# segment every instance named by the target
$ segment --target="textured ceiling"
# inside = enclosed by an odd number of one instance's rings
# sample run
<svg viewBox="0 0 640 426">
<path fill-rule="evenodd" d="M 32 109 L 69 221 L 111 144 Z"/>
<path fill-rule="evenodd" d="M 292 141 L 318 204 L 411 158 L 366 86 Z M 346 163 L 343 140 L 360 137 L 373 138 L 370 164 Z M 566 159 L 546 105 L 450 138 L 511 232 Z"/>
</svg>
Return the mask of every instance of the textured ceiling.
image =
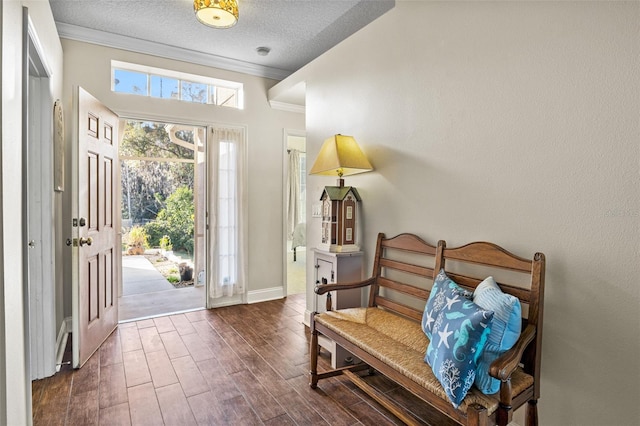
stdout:
<svg viewBox="0 0 640 426">
<path fill-rule="evenodd" d="M 198 57 L 209 56 L 215 65 L 236 70 L 233 66 L 225 67 L 224 63 L 250 65 L 246 68 L 257 71 L 249 73 L 281 79 L 300 68 L 386 12 L 394 6 L 395 0 L 239 0 L 239 22 L 231 29 L 214 29 L 201 24 L 195 18 L 192 0 L 102 0 L 98 1 L 76 0 L 49 0 L 60 36 L 88 41 L 103 40 L 102 44 L 110 44 L 115 47 L 132 46 L 132 50 L 143 51 L 152 44 L 157 48 L 168 47 L 173 51 L 198 52 Z M 256 48 L 264 45 L 272 50 L 267 56 L 257 55 Z"/>
</svg>

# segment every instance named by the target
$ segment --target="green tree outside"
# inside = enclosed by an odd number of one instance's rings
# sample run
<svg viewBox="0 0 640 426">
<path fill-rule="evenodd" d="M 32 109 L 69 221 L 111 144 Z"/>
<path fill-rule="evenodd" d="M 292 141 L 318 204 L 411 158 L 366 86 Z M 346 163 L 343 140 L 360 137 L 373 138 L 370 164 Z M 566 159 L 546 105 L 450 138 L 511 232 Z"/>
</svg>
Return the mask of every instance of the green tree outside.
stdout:
<svg viewBox="0 0 640 426">
<path fill-rule="evenodd" d="M 162 240 L 165 235 L 169 237 L 174 250 L 183 250 L 191 254 L 194 248 L 194 220 L 195 212 L 193 198 L 193 191 L 187 187 L 180 187 L 167 198 L 166 203 L 166 207 L 161 210 L 154 221 L 150 222 L 145 225 L 145 230 L 149 238 L 149 244 L 152 246 L 160 246 Z"/>
<path fill-rule="evenodd" d="M 166 125 L 162 123 L 156 123 L 133 121 L 128 121 L 126 126 L 122 143 L 120 147 L 120 156 L 136 158 L 121 160 L 122 191 L 122 218 L 130 220 L 132 224 L 141 224 L 155 219 L 160 210 L 164 207 L 165 201 L 178 187 L 185 186 L 193 189 L 194 167 L 193 162 L 183 162 L 179 160 L 192 160 L 194 156 L 194 148 L 187 148 L 194 143 L 193 132 L 179 131 L 175 134 L 186 146 L 181 146 L 172 142 L 166 129 Z"/>
</svg>

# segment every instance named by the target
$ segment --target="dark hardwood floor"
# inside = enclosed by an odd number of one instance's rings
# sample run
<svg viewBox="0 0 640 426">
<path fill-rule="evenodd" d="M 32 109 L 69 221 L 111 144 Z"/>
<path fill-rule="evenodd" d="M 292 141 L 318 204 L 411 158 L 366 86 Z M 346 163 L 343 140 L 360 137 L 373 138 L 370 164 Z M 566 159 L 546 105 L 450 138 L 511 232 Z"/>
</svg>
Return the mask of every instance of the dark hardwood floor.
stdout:
<svg viewBox="0 0 640 426">
<path fill-rule="evenodd" d="M 195 425 L 280 425 L 315 424 L 341 425 L 362 424 L 371 425 L 400 424 L 392 415 L 345 379 L 337 377 L 322 381 L 316 391 L 308 387 L 308 329 L 302 324 L 306 300 L 303 294 L 290 296 L 283 300 L 198 311 L 121 324 L 81 370 L 64 369 L 55 376 L 32 382 L 34 425 Z M 427 423 L 442 425 L 441 421 L 433 418 L 430 409 L 381 375 L 366 377 L 378 388 L 406 406 Z M 320 368 L 327 368 L 330 362 L 323 350 Z"/>
</svg>

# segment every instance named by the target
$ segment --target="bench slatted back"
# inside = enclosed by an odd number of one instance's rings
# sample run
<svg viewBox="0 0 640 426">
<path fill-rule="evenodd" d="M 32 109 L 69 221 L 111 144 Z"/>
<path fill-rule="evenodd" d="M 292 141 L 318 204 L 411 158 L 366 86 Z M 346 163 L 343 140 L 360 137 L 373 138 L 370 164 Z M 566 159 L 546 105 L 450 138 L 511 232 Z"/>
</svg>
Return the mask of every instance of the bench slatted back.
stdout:
<svg viewBox="0 0 640 426">
<path fill-rule="evenodd" d="M 380 307 L 421 322 L 424 306 L 429 296 L 430 289 L 407 283 L 388 277 L 396 271 L 433 280 L 442 267 L 456 283 L 471 290 L 475 289 L 487 276 L 474 276 L 465 269 L 461 272 L 455 266 L 460 263 L 505 270 L 526 275 L 529 282 L 528 287 L 502 282 L 497 282 L 502 290 L 519 298 L 521 303 L 528 306 L 528 312 L 523 321 L 523 327 L 529 324 L 536 327 L 536 336 L 525 352 L 522 361 L 525 371 L 535 378 L 535 397 L 539 399 L 540 391 L 539 386 L 540 374 L 545 263 L 545 256 L 541 253 L 536 253 L 532 260 L 521 258 L 494 244 L 485 242 L 477 242 L 454 248 L 446 248 L 445 241 L 439 241 L 436 248 L 413 234 L 403 234 L 390 238 L 382 233 L 378 234 L 372 275 L 375 279 L 370 291 L 369 307 Z M 414 298 L 422 308 L 418 309 L 390 298 L 380 289 L 388 289 L 401 294 L 405 297 Z M 424 265 L 424 259 L 435 260 L 433 268 Z M 447 268 L 446 261 L 451 261 L 453 268 Z M 389 256 L 392 251 L 395 256 Z"/>
<path fill-rule="evenodd" d="M 433 265 L 437 248 L 429 244 L 413 234 L 401 234 L 395 237 L 387 239 L 384 234 L 378 234 L 373 271 L 373 275 L 376 279 L 370 291 L 369 307 L 377 306 L 397 313 L 417 321 L 421 321 L 423 310 L 405 304 L 388 298 L 381 294 L 381 288 L 385 288 L 401 294 L 407 297 L 411 297 L 422 301 L 422 307 L 429 296 L 429 290 L 412 284 L 388 278 L 392 271 L 433 279 L 434 269 L 424 264 L 429 263 Z M 416 257 L 425 263 L 417 264 L 404 259 Z M 403 259 L 398 261 L 400 255 Z M 405 258 L 402 254 L 409 255 Z M 392 251 L 395 256 L 391 257 Z"/>
<path fill-rule="evenodd" d="M 525 352 L 522 360 L 525 372 L 535 377 L 535 397 L 539 397 L 539 387 L 541 355 L 542 327 L 544 290 L 545 258 L 542 253 L 536 253 L 531 260 L 521 258 L 494 244 L 485 242 L 477 242 L 454 248 L 446 248 L 445 241 L 438 241 L 435 269 L 438 272 L 442 267 L 456 283 L 474 290 L 487 276 L 470 276 L 449 271 L 446 264 L 446 260 L 484 266 L 525 274 L 529 282 L 528 288 L 503 282 L 497 282 L 503 292 L 511 294 L 520 299 L 521 304 L 528 305 L 528 312 L 527 317 L 523 319 L 523 330 L 527 323 L 536 327 L 536 336 Z"/>
</svg>

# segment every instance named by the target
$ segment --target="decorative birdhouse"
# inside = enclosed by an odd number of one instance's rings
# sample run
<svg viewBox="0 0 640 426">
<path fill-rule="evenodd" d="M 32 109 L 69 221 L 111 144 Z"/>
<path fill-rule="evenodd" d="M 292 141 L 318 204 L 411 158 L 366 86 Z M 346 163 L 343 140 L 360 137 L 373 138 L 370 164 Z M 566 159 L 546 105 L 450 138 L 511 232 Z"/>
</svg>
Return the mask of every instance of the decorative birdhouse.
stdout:
<svg viewBox="0 0 640 426">
<path fill-rule="evenodd" d="M 357 229 L 358 207 L 361 199 L 355 187 L 347 186 L 326 186 L 323 191 L 320 199 L 322 202 L 322 222 L 321 243 L 318 248 L 322 250 L 333 252 L 346 252 L 359 251 L 360 247 L 357 243 Z"/>
</svg>

